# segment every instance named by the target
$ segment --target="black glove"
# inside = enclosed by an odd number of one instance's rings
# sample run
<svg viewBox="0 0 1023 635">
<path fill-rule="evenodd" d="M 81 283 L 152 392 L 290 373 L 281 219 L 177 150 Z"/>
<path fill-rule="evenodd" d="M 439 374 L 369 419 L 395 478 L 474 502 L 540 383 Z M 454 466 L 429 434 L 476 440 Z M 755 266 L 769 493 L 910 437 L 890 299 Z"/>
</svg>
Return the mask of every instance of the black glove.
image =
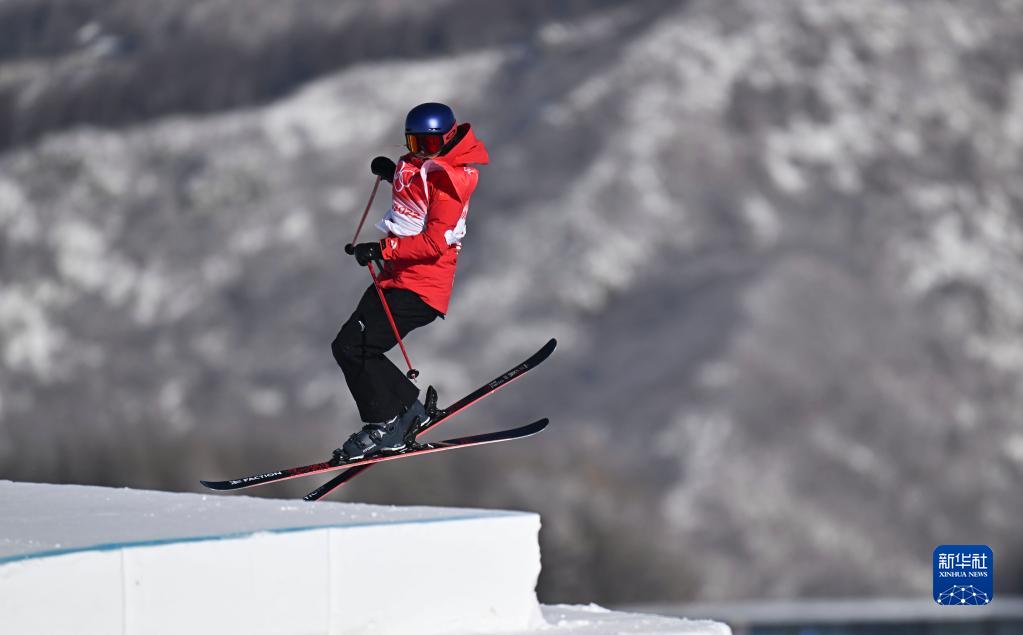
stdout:
<svg viewBox="0 0 1023 635">
<path fill-rule="evenodd" d="M 375 175 L 392 184 L 394 175 L 396 168 L 396 164 L 389 158 L 382 156 L 378 156 L 371 161 L 371 172 Z"/>
<path fill-rule="evenodd" d="M 356 245 L 354 249 L 354 255 L 357 261 L 360 266 L 366 266 L 370 261 L 377 260 L 382 260 L 382 252 L 380 242 L 367 242 Z"/>
</svg>

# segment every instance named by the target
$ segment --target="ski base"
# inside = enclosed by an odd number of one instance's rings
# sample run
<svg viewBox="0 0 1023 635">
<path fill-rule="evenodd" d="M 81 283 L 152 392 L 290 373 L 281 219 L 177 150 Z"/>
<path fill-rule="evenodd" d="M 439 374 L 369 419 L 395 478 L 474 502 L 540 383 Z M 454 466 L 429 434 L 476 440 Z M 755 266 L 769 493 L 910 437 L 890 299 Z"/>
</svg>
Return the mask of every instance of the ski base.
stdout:
<svg viewBox="0 0 1023 635">
<path fill-rule="evenodd" d="M 523 438 L 536 434 L 548 426 L 549 420 L 545 418 L 524 426 L 493 432 L 416 445 L 406 450 L 391 454 L 381 454 L 338 464 L 323 463 L 247 477 L 223 481 L 200 481 L 207 488 L 222 491 L 239 489 L 297 477 L 359 467 L 367 467 L 372 464 L 416 455 L 440 452 L 460 448 L 489 444 Z"/>
</svg>

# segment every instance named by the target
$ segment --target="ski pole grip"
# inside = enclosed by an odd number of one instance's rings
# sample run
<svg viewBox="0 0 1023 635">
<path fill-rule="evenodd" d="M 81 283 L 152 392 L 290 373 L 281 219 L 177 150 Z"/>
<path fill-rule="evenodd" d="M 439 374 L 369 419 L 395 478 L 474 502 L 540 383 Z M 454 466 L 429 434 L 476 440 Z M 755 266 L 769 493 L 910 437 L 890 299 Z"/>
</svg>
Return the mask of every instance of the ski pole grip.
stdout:
<svg viewBox="0 0 1023 635">
<path fill-rule="evenodd" d="M 354 255 L 355 249 L 354 245 L 351 243 L 345 245 L 344 250 L 346 254 L 350 255 Z"/>
<path fill-rule="evenodd" d="M 416 369 L 409 369 L 411 370 L 407 371 L 406 376 L 411 380 L 416 380 L 419 375 L 419 371 Z"/>
</svg>

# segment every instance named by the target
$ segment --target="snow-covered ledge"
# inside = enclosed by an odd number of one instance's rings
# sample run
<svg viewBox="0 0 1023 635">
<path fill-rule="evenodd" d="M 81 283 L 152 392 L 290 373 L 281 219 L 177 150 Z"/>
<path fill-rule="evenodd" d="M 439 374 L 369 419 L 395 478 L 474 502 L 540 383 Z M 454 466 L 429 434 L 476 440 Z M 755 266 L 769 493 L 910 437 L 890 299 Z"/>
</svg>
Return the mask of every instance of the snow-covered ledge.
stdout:
<svg viewBox="0 0 1023 635">
<path fill-rule="evenodd" d="M 607 613 L 597 607 L 545 607 L 542 613 L 534 591 L 540 568 L 537 514 L 515 512 L 272 500 L 246 497 L 0 482 L 0 631 L 15 634 L 39 633 L 189 635 L 244 633 L 251 635 L 322 635 L 342 633 L 381 633 L 605 632 L 601 623 L 626 633 L 629 623 L 646 626 L 647 632 L 727 635 L 727 625 Z"/>
<path fill-rule="evenodd" d="M 444 633 L 477 630 L 520 630 L 535 627 L 542 619 L 534 591 L 541 564 L 538 543 L 539 517 L 535 514 L 440 508 L 401 508 L 339 503 L 310 503 L 231 496 L 172 493 L 93 487 L 26 484 L 0 481 L 0 619 L 5 633 L 75 633 L 80 635 L 236 633 L 286 635 L 337 633 Z"/>
</svg>

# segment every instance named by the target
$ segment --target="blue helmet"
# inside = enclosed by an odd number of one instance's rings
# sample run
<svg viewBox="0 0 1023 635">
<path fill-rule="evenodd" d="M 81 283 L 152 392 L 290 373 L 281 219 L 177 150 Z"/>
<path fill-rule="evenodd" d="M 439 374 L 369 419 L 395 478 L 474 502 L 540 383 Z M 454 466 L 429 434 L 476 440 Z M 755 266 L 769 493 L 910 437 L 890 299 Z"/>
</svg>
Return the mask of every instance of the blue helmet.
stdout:
<svg viewBox="0 0 1023 635">
<path fill-rule="evenodd" d="M 405 134 L 444 134 L 450 131 L 455 125 L 455 117 L 452 109 L 445 104 L 430 102 L 421 104 L 410 110 L 406 117 L 405 126 Z"/>
<path fill-rule="evenodd" d="M 445 146 L 455 138 L 457 132 L 455 116 L 449 106 L 439 103 L 430 102 L 418 105 L 409 112 L 406 118 L 406 145 L 410 152 L 419 156 L 434 156 L 444 151 Z"/>
</svg>

